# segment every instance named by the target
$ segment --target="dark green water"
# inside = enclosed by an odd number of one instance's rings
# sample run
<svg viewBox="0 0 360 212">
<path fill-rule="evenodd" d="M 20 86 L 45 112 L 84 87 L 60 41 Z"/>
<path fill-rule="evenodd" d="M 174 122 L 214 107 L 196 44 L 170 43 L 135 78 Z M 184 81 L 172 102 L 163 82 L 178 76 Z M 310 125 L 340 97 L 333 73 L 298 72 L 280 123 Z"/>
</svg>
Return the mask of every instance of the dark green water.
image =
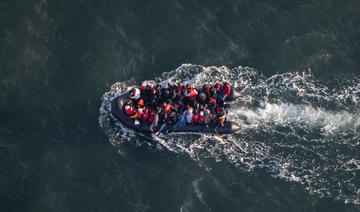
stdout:
<svg viewBox="0 0 360 212">
<path fill-rule="evenodd" d="M 52 1 L 42 0 L 14 1 L 2 0 L 0 7 L 0 211 L 360 211 L 360 71 L 360 1 L 249 1 L 114 1 Z M 230 117 L 243 127 L 239 132 L 228 136 L 170 135 L 157 138 L 136 133 L 121 126 L 109 113 L 109 101 L 127 86 L 154 79 L 160 82 L 165 80 L 182 81 L 191 80 L 197 84 L 227 79 L 243 96 L 234 104 Z"/>
</svg>

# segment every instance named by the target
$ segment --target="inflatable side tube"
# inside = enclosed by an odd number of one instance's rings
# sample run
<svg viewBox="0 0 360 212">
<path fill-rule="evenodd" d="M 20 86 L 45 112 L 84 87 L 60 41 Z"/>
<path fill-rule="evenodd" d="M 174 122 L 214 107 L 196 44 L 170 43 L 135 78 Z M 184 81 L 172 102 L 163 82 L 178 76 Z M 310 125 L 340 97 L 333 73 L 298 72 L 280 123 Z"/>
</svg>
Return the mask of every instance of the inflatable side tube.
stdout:
<svg viewBox="0 0 360 212">
<path fill-rule="evenodd" d="M 240 98 L 240 93 L 235 90 L 236 89 L 231 88 L 231 92 L 230 93 L 225 99 L 225 101 L 233 101 L 237 99 L 239 96 Z"/>
</svg>

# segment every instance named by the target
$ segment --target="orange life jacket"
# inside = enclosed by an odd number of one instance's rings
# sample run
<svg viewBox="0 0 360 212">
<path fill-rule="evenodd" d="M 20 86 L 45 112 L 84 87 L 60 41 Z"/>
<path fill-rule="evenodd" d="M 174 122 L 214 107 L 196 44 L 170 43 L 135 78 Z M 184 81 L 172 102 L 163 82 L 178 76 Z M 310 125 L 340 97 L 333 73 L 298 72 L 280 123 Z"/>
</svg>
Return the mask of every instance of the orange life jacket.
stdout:
<svg viewBox="0 0 360 212">
<path fill-rule="evenodd" d="M 138 104 L 139 105 L 144 106 L 144 102 L 143 99 L 139 99 Z"/>
<path fill-rule="evenodd" d="M 166 104 L 165 111 L 168 112 L 171 110 L 171 105 L 170 104 Z"/>
</svg>

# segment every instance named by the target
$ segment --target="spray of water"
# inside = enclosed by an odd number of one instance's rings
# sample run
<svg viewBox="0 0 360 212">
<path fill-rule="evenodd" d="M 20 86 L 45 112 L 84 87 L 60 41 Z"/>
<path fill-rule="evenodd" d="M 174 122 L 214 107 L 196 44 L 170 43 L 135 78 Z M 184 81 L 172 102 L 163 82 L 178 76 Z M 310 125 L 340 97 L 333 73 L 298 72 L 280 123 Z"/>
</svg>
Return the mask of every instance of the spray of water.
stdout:
<svg viewBox="0 0 360 212">
<path fill-rule="evenodd" d="M 231 69 L 224 67 L 204 67 L 199 65 L 185 64 L 173 71 L 164 73 L 153 81 L 147 81 L 147 83 L 191 83 L 196 86 L 217 81 L 227 81 L 243 95 L 233 103 L 229 118 L 240 125 L 242 129 L 234 134 L 221 136 L 196 134 L 176 133 L 152 137 L 135 132 L 125 127 L 110 114 L 111 100 L 118 95 L 126 91 L 127 87 L 139 84 L 131 80 L 114 84 L 109 91 L 103 95 L 103 102 L 100 109 L 99 123 L 109 137 L 111 142 L 121 153 L 121 145 L 126 142 L 141 146 L 145 145 L 150 148 L 163 149 L 178 153 L 188 154 L 193 159 L 200 162 L 210 157 L 216 161 L 227 160 L 245 172 L 251 172 L 256 168 L 262 168 L 269 172 L 272 176 L 302 184 L 312 194 L 342 200 L 347 203 L 360 204 L 359 174 L 360 170 L 360 117 L 359 113 L 360 91 L 360 80 L 356 79 L 349 81 L 336 81 L 330 86 L 322 84 L 311 75 L 311 71 L 300 73 L 287 73 L 266 77 L 254 69 L 246 67 L 238 67 Z"/>
</svg>

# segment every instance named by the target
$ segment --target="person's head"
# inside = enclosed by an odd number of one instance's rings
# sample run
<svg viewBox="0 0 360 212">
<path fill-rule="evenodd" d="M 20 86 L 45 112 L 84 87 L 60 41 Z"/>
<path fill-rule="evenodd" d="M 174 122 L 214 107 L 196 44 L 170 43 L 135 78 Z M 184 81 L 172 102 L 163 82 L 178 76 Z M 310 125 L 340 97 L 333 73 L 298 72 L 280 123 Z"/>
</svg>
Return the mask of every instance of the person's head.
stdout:
<svg viewBox="0 0 360 212">
<path fill-rule="evenodd" d="M 224 84 L 225 86 L 229 84 L 227 83 L 226 81 Z"/>
</svg>

